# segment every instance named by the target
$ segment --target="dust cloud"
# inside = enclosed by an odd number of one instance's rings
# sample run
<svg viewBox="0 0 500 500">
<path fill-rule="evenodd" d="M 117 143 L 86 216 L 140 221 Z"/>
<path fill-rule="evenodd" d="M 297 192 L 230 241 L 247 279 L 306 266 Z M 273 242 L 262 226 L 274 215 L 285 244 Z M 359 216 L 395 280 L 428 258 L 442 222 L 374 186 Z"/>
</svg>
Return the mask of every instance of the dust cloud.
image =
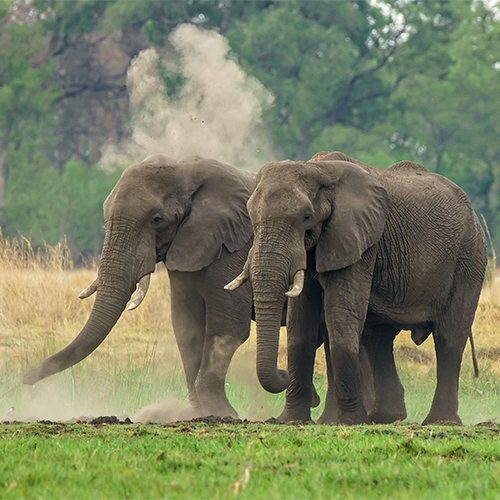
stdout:
<svg viewBox="0 0 500 500">
<path fill-rule="evenodd" d="M 246 74 L 229 55 L 229 45 L 226 39 L 217 32 L 204 30 L 196 26 L 185 24 L 175 29 L 168 39 L 172 49 L 161 56 L 153 47 L 143 51 L 132 61 L 127 74 L 127 87 L 130 98 L 131 123 L 132 133 L 130 139 L 118 144 L 108 143 L 103 146 L 101 163 L 105 168 L 135 162 L 151 154 L 160 153 L 178 160 L 193 154 L 214 158 L 238 167 L 255 170 L 263 164 L 275 160 L 270 142 L 259 130 L 264 109 L 272 104 L 273 97 L 258 80 Z M 168 74 L 169 89 L 159 74 Z"/>
<path fill-rule="evenodd" d="M 180 402 L 174 398 L 168 396 L 165 400 L 158 404 L 152 404 L 145 407 L 130 418 L 133 422 L 146 424 L 150 422 L 157 423 L 167 423 L 177 421 L 189 420 L 198 416 L 191 406 Z"/>
<path fill-rule="evenodd" d="M 35 387 L 21 386 L 19 390 L 20 394 L 16 402 L 2 418 L 1 421 L 10 421 L 31 422 L 45 420 L 65 422 L 78 419 L 84 421 L 97 417 L 111 414 L 126 418 L 123 410 L 112 407 L 96 398 L 95 388 L 90 387 L 86 389 L 82 387 L 82 384 L 78 381 L 79 386 L 76 391 L 67 381 L 60 381 L 58 378 L 37 383 Z"/>
</svg>

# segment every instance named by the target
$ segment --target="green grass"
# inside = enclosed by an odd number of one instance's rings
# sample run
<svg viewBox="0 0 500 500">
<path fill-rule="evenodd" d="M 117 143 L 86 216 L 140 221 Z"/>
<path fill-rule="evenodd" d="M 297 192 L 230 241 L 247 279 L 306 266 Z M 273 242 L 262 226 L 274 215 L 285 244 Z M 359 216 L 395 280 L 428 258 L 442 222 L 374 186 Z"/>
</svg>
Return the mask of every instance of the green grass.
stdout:
<svg viewBox="0 0 500 500">
<path fill-rule="evenodd" d="M 155 425 L 123 425 L 103 426 L 64 424 L 5 424 L 0 427 L 0 498 L 96 499 L 119 498 L 223 499 L 228 498 L 255 499 L 264 498 L 309 499 L 344 498 L 452 499 L 469 498 L 493 499 L 500 497 L 500 426 L 478 427 L 422 427 L 417 425 L 361 426 L 353 428 L 337 426 L 291 426 L 253 423 L 209 425 L 189 422 L 170 427 Z"/>
</svg>

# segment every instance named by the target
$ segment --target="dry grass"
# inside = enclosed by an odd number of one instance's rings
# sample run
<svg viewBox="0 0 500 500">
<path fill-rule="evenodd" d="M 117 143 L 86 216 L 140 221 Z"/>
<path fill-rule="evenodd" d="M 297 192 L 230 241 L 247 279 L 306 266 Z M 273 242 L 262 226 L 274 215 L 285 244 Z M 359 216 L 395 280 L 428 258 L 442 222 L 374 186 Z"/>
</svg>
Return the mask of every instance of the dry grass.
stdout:
<svg viewBox="0 0 500 500">
<path fill-rule="evenodd" d="M 79 332 L 88 318 L 94 301 L 93 297 L 83 300 L 78 299 L 78 294 L 97 276 L 95 267 L 74 270 L 67 245 L 61 244 L 34 252 L 27 239 L 9 241 L 0 238 L 0 367 L 3 374 L 8 373 L 11 380 L 0 388 L 0 412 L 9 407 L 10 399 L 3 396 L 20 386 L 22 375 L 36 364 L 68 344 Z M 114 373 L 130 370 L 129 384 L 146 370 L 156 370 L 152 377 L 163 370 L 176 368 L 179 383 L 185 392 L 181 363 L 171 325 L 168 274 L 162 266 L 154 274 L 147 297 L 139 308 L 131 312 L 125 312 L 104 343 L 84 362 L 95 378 L 100 378 L 103 372 L 111 381 Z M 500 372 L 500 280 L 492 280 L 483 291 L 474 326 L 475 343 L 481 372 L 488 375 L 488 383 L 494 385 Z M 409 380 L 426 380 L 435 376 L 435 358 L 432 337 L 418 348 L 412 343 L 409 332 L 402 332 L 395 341 L 396 360 L 400 368 L 409 374 Z M 258 396 L 260 408 L 266 406 L 255 375 L 255 334 L 252 330 L 251 338 L 237 352 L 230 369 L 229 380 L 237 392 L 240 385 L 250 386 L 251 393 Z M 468 346 L 463 365 L 462 384 L 468 384 L 473 369 Z M 320 376 L 326 373 L 323 350 L 319 349 L 315 372 Z M 286 334 L 282 331 L 279 364 L 286 367 Z M 148 383 L 145 378 L 135 384 Z M 160 386 L 159 394 L 166 389 Z"/>
<path fill-rule="evenodd" d="M 0 271 L 2 278 L 0 282 L 0 353 L 7 354 L 19 363 L 19 367 L 23 369 L 65 345 L 77 335 L 88 318 L 94 301 L 94 297 L 81 301 L 77 296 L 96 276 L 96 268 L 73 269 L 67 245 L 47 246 L 39 252 L 33 252 L 28 240 L 17 241 L 0 240 Z M 168 276 L 164 269 L 156 273 L 146 300 L 141 307 L 132 312 L 124 313 L 117 326 L 108 337 L 105 349 L 97 349 L 95 356 L 107 358 L 125 350 L 129 361 L 131 353 L 139 365 L 148 345 L 161 337 L 172 340 L 170 317 Z"/>
</svg>

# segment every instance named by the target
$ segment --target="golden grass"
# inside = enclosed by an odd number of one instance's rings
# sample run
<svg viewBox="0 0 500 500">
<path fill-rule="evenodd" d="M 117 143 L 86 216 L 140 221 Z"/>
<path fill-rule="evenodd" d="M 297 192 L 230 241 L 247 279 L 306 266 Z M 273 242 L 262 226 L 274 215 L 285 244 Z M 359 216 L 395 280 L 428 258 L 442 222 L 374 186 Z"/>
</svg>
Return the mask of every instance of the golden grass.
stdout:
<svg viewBox="0 0 500 500">
<path fill-rule="evenodd" d="M 0 239 L 0 349 L 0 355 L 15 359 L 20 368 L 24 369 L 66 345 L 77 335 L 90 315 L 94 297 L 84 300 L 78 299 L 78 295 L 95 277 L 97 272 L 95 268 L 74 269 L 67 246 L 61 243 L 54 247 L 48 246 L 36 253 L 26 239 L 12 241 Z M 131 312 L 125 312 L 101 348 L 96 351 L 95 357 L 110 357 L 121 351 L 125 352 L 140 364 L 147 346 L 162 336 L 168 346 L 174 342 L 170 319 L 170 307 L 168 278 L 166 270 L 162 269 L 154 275 L 148 295 L 141 307 Z"/>
<path fill-rule="evenodd" d="M 0 366 L 8 366 L 14 377 L 12 384 L 20 384 L 22 375 L 41 361 L 64 347 L 78 334 L 90 315 L 94 299 L 78 300 L 78 294 L 95 278 L 97 270 L 93 267 L 74 269 L 68 249 L 64 243 L 35 252 L 27 240 L 5 240 L 0 237 Z M 162 265 L 152 277 L 150 289 L 144 302 L 134 311 L 124 313 L 106 340 L 91 356 L 93 365 L 97 363 L 110 373 L 118 365 L 143 369 L 147 360 L 165 366 L 175 366 L 179 372 L 182 367 L 171 324 L 168 274 Z M 483 290 L 473 328 L 480 369 L 496 377 L 500 374 L 500 280 L 492 280 Z M 417 377 L 435 376 L 435 358 L 432 337 L 418 348 L 412 343 L 409 332 L 402 332 L 395 341 L 396 362 Z M 236 379 L 250 381 L 251 386 L 257 386 L 255 371 L 255 333 L 253 327 L 251 337 L 236 353 L 230 371 L 234 375 L 239 369 L 244 374 Z M 286 332 L 282 331 L 279 365 L 286 368 Z M 320 375 L 326 373 L 323 350 L 319 349 L 315 372 Z M 468 345 L 463 364 L 470 375 L 472 367 Z"/>
<path fill-rule="evenodd" d="M 74 269 L 68 247 L 61 243 L 53 247 L 48 245 L 37 251 L 33 250 L 29 241 L 24 238 L 11 241 L 2 238 L 0 234 L 0 354 L 5 355 L 7 351 L 26 368 L 26 362 L 33 364 L 36 358 L 40 359 L 49 354 L 47 346 L 55 351 L 70 342 L 79 332 L 90 315 L 94 299 L 78 300 L 78 294 L 95 278 L 97 271 L 94 267 Z M 176 356 L 176 347 L 170 320 L 170 304 L 168 274 L 162 266 L 158 266 L 151 282 L 150 290 L 143 304 L 134 311 L 124 313 L 104 344 L 96 351 L 95 356 L 110 357 L 124 351 L 140 366 L 147 346 L 159 341 L 167 353 Z M 496 361 L 500 358 L 500 280 L 493 280 L 483 289 L 473 329 L 478 357 Z M 422 366 L 434 363 L 433 343 L 431 338 L 418 348 L 412 343 L 409 332 L 402 332 L 397 338 L 395 343 L 396 355 L 404 356 L 422 372 Z M 284 330 L 281 341 L 280 364 L 286 364 L 286 334 Z M 325 373 L 324 357 L 320 348 L 316 367 L 320 373 Z M 254 346 L 253 335 L 249 346 Z"/>
</svg>

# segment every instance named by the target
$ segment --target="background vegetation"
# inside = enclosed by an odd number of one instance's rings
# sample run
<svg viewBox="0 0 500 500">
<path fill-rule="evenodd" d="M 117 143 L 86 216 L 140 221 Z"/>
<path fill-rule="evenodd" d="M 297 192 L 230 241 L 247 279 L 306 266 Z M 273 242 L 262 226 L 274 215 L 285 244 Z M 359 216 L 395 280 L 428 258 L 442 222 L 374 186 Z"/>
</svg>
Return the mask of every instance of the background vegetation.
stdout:
<svg viewBox="0 0 500 500">
<path fill-rule="evenodd" d="M 339 150 L 381 168 L 403 159 L 413 159 L 457 182 L 470 196 L 477 211 L 483 215 L 497 245 L 500 240 L 499 184 L 500 178 L 500 14 L 498 3 L 490 0 L 408 1 L 331 0 L 319 1 L 283 0 L 141 0 L 0 0 L 2 31 L 0 41 L 0 223 L 6 236 L 28 235 L 35 247 L 67 240 L 74 255 L 98 255 L 102 242 L 102 203 L 120 174 L 103 170 L 99 165 L 99 147 L 111 134 L 127 136 L 128 102 L 122 79 L 111 80 L 90 63 L 78 74 L 71 64 L 82 57 L 70 51 L 85 44 L 85 58 L 101 57 L 102 47 L 96 41 L 106 36 L 121 37 L 121 46 L 130 58 L 149 45 L 165 51 L 168 36 L 178 24 L 189 23 L 220 32 L 228 39 L 232 57 L 249 75 L 256 77 L 275 98 L 264 112 L 262 126 L 280 158 L 306 159 L 319 150 Z M 86 91 L 101 96 L 101 111 L 118 102 L 106 115 L 96 113 L 92 120 L 71 122 L 83 114 L 69 106 L 79 95 L 85 102 Z M 170 69 L 162 74 L 170 95 L 182 91 L 183 78 Z M 95 128 L 109 123 L 104 132 Z"/>
<path fill-rule="evenodd" d="M 92 499 L 97 498 L 308 498 L 494 499 L 499 497 L 500 452 L 498 419 L 500 415 L 498 326 L 500 317 L 500 282 L 492 281 L 483 291 L 474 327 L 480 370 L 480 378 L 474 379 L 469 347 L 465 354 L 460 382 L 460 413 L 466 427 L 419 426 L 429 409 L 435 385 L 435 358 L 431 339 L 418 348 L 411 343 L 409 332 L 403 332 L 397 338 L 395 355 L 398 370 L 404 384 L 409 417 L 406 422 L 387 426 L 356 426 L 276 425 L 272 423 L 247 422 L 212 425 L 202 422 L 176 422 L 169 426 L 137 424 L 136 413 L 146 407 L 151 418 L 179 419 L 187 402 L 186 386 L 170 322 L 168 275 L 163 268 L 154 273 L 148 295 L 138 309 L 124 314 L 103 344 L 91 356 L 74 367 L 29 387 L 21 384 L 22 376 L 28 369 L 72 340 L 88 318 L 94 298 L 81 301 L 76 296 L 95 276 L 95 268 L 75 268 L 66 244 L 34 251 L 28 240 L 0 240 L 0 413 L 7 420 L 86 420 L 103 415 L 131 416 L 134 424 L 106 425 L 109 419 L 97 419 L 94 424 L 56 423 L 0 423 L 0 498 Z M 280 414 L 285 396 L 264 393 L 255 376 L 255 337 L 253 331 L 250 339 L 237 351 L 228 375 L 226 389 L 230 399 L 242 418 L 261 421 Z M 323 401 L 325 396 L 325 362 L 319 352 L 314 380 Z M 286 365 L 283 338 L 279 364 Z M 322 405 L 312 415 L 318 417 Z"/>
</svg>

